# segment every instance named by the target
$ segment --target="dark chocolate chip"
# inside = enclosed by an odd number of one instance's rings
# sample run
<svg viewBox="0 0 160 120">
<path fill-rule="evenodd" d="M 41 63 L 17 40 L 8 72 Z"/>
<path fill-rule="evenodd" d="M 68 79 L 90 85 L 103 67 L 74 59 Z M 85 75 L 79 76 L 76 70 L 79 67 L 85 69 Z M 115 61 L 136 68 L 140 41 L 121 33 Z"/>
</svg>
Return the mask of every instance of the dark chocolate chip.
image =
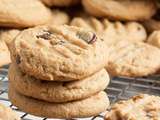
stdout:
<svg viewBox="0 0 160 120">
<path fill-rule="evenodd" d="M 19 64 L 21 63 L 20 56 L 18 54 L 16 58 L 16 63 Z"/>
<path fill-rule="evenodd" d="M 97 38 L 97 37 L 93 32 L 93 34 L 92 39 L 87 43 L 92 44 L 95 42 L 96 42 Z"/>
<path fill-rule="evenodd" d="M 51 38 L 51 34 L 52 34 L 50 31 L 44 30 L 42 33 L 36 36 L 37 38 L 41 38 L 47 40 L 49 40 Z"/>
</svg>

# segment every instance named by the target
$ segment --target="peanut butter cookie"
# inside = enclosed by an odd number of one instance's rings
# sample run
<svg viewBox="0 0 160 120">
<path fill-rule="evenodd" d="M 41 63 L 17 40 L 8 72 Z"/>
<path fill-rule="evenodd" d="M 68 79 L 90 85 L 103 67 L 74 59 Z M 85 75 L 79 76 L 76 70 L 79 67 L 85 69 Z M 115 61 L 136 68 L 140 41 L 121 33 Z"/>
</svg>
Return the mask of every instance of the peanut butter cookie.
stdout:
<svg viewBox="0 0 160 120">
<path fill-rule="evenodd" d="M 101 17 L 107 17 L 113 20 L 124 20 L 122 21 L 131 20 L 143 20 L 148 19 L 152 17 L 156 11 L 156 7 L 155 3 L 151 0 L 82 0 L 83 5 L 86 11 L 92 15 L 94 16 Z"/>
<path fill-rule="evenodd" d="M 21 110 L 31 114 L 43 117 L 52 118 L 66 118 L 64 119 L 75 118 L 88 117 L 96 115 L 104 111 L 108 108 L 109 104 L 109 100 L 105 92 L 101 92 L 96 94 L 96 95 L 89 97 L 89 98 L 78 101 L 75 101 L 58 104 L 59 103 L 54 103 L 46 102 L 38 100 L 28 97 L 22 95 L 18 93 L 13 89 L 15 88 L 10 87 L 9 90 L 9 97 L 12 103 L 16 106 Z"/>
<path fill-rule="evenodd" d="M 111 111 L 107 112 L 106 115 L 105 120 L 159 120 L 160 118 L 160 97 L 151 95 L 144 94 L 140 94 L 140 95 L 135 96 L 130 99 L 126 101 L 121 101 L 112 106 Z"/>
</svg>

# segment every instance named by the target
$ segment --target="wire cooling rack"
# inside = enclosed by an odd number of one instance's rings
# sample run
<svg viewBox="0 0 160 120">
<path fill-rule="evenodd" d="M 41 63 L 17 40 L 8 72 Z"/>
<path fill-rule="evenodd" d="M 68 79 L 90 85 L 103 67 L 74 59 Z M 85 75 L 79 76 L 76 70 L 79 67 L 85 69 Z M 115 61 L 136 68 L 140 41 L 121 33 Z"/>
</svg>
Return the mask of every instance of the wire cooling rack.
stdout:
<svg viewBox="0 0 160 120">
<path fill-rule="evenodd" d="M 111 103 L 112 104 L 119 100 L 126 99 L 127 99 L 132 96 L 141 93 L 145 93 L 155 95 L 160 95 L 160 75 L 155 75 L 153 76 L 137 78 L 121 77 L 114 77 L 110 83 L 110 85 L 106 88 L 105 92 L 106 91 L 110 99 Z M 4 66 L 3 68 L 0 68 L 0 103 L 2 103 L 5 105 L 10 107 L 18 113 L 16 114 L 19 114 L 23 120 L 59 120 L 57 119 L 53 119 L 43 118 L 31 115 L 26 113 L 19 110 L 14 106 L 11 103 L 8 99 L 8 93 L 7 95 L 8 90 L 7 85 L 8 87 L 8 80 L 7 76 L 8 70 L 8 66 Z M 80 119 L 73 119 L 76 120 L 103 120 L 104 113 L 101 114 L 90 118 Z"/>
</svg>

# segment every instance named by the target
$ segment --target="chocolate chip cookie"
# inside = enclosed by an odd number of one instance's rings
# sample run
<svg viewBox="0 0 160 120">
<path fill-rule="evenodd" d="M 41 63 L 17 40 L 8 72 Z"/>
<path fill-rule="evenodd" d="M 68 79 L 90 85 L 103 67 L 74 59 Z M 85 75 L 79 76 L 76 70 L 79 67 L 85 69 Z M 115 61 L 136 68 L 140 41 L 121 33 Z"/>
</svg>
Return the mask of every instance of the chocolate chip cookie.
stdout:
<svg viewBox="0 0 160 120">
<path fill-rule="evenodd" d="M 38 25 L 41 25 L 46 23 L 50 20 L 51 16 L 51 11 L 47 8 L 38 0 L 0 0 L 0 26 L 7 27 L 21 28 L 30 27 Z"/>
<path fill-rule="evenodd" d="M 82 80 L 70 82 L 54 82 L 42 81 L 29 76 L 23 73 L 19 70 L 15 64 L 11 64 L 9 70 L 9 78 L 10 84 L 14 86 L 14 87 L 19 93 L 38 99 L 50 102 L 66 102 L 70 101 L 83 99 L 91 96 L 99 92 L 104 90 L 107 86 L 109 82 L 109 78 L 108 74 L 105 69 L 102 70 L 89 77 Z"/>
<path fill-rule="evenodd" d="M 113 20 L 124 20 L 122 21 L 131 20 L 142 20 L 149 19 L 156 11 L 156 7 L 155 3 L 151 0 L 116 0 L 82 0 L 83 5 L 86 11 L 87 12 L 94 16 L 99 17 L 107 17 Z"/>
<path fill-rule="evenodd" d="M 129 22 L 123 23 L 118 21 L 112 22 L 106 19 L 101 19 L 101 20 L 94 17 L 74 17 L 70 24 L 71 25 L 79 27 L 82 27 L 88 29 L 88 30 L 96 32 L 101 38 L 103 38 L 106 43 L 110 45 L 111 44 L 118 41 L 123 40 L 134 42 L 142 42 L 146 40 L 147 36 L 147 34 L 145 28 L 140 24 L 136 22 Z"/>
<path fill-rule="evenodd" d="M 125 76 L 134 77 L 145 76 L 156 73 L 160 67 L 160 50 L 157 48 L 148 44 L 144 43 L 137 42 L 133 43 L 124 41 L 121 41 L 115 44 L 111 47 L 111 51 L 109 57 L 109 61 L 107 67 L 108 72 L 114 76 Z"/>
<path fill-rule="evenodd" d="M 21 32 L 16 38 L 13 42 L 12 47 L 11 53 L 12 59 L 20 68 L 23 72 L 36 78 L 44 80 L 61 81 L 66 81 L 79 80 L 89 76 L 104 68 L 108 58 L 108 49 L 104 43 L 104 40 L 99 38 L 96 34 L 85 29 L 71 26 L 63 25 L 65 26 L 43 27 L 38 27 L 27 29 Z"/>
<path fill-rule="evenodd" d="M 13 111 L 9 108 L 4 106 L 3 104 L 0 104 L 0 120 L 20 120 L 20 116 L 19 118 L 18 115 Z"/>
<path fill-rule="evenodd" d="M 50 6 L 55 6 L 62 7 L 66 7 L 78 4 L 80 1 L 81 0 L 40 0 L 43 2 L 47 5 Z"/>
<path fill-rule="evenodd" d="M 105 120 L 159 120 L 160 118 L 160 97 L 151 95 L 144 94 L 140 94 L 140 95 L 135 96 L 130 99 L 126 101 L 121 101 L 117 103 L 112 106 L 111 111 L 107 112 L 106 115 Z"/>
<path fill-rule="evenodd" d="M 98 93 L 95 95 L 86 99 L 81 100 L 79 101 L 75 101 L 58 104 L 59 103 L 54 103 L 46 102 L 38 100 L 28 97 L 22 95 L 18 93 L 10 86 L 9 91 L 9 97 L 12 103 L 16 106 L 21 110 L 31 114 L 43 117 L 52 118 L 66 118 L 64 119 L 70 118 L 74 118 L 78 117 L 79 118 L 84 117 L 88 117 L 96 115 L 104 111 L 108 108 L 109 104 L 109 100 L 105 92 L 102 92 Z"/>
</svg>

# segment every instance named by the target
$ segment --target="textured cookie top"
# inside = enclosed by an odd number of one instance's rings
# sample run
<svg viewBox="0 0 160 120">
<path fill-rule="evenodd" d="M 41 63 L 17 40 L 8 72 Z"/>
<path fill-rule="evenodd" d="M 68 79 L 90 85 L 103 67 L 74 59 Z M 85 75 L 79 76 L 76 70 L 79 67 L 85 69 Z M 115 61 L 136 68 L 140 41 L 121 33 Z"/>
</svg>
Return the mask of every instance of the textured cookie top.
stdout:
<svg viewBox="0 0 160 120">
<path fill-rule="evenodd" d="M 140 20 L 149 19 L 156 11 L 156 7 L 153 1 L 151 0 L 117 0 L 82 0 L 83 5 L 86 11 L 92 15 L 99 17 L 107 17 L 114 20 Z"/>
<path fill-rule="evenodd" d="M 26 27 L 30 27 L 38 25 L 41 25 L 46 23 L 50 20 L 51 16 L 51 14 L 50 10 L 43 5 L 39 0 L 0 0 L 0 26 L 11 27 L 19 28 Z"/>
<path fill-rule="evenodd" d="M 106 119 L 104 120 L 159 120 L 160 118 L 160 97 L 156 96 L 149 95 L 145 94 L 141 94 L 136 96 L 126 101 L 121 101 L 117 103 L 112 106 L 111 111 L 106 114 Z"/>
<path fill-rule="evenodd" d="M 38 27 L 27 29 L 23 31 L 18 35 L 13 43 L 13 47 L 11 52 L 14 57 L 13 60 L 19 65 L 22 70 L 30 75 L 32 75 L 37 78 L 49 80 L 70 80 L 81 79 L 90 75 L 98 71 L 104 67 L 106 63 L 108 55 L 106 45 L 104 44 L 104 40 L 99 38 L 95 33 L 80 28 L 64 25 L 66 26 L 57 26 L 51 28 L 47 27 Z"/>
<path fill-rule="evenodd" d="M 118 21 L 112 22 L 106 19 L 99 20 L 94 17 L 75 17 L 71 22 L 70 24 L 74 26 L 86 28 L 87 29 L 96 32 L 99 36 L 103 38 L 107 44 L 110 44 L 118 41 L 123 40 L 134 42 L 140 42 L 146 40 L 147 36 L 147 34 L 144 27 L 140 24 L 136 22 L 132 22 L 122 23 Z"/>
<path fill-rule="evenodd" d="M 14 112 L 9 108 L 5 107 L 4 105 L 0 104 L 0 120 L 20 120 L 20 117 L 17 116 L 15 112 Z"/>
<path fill-rule="evenodd" d="M 132 43 L 125 41 L 120 41 L 112 46 L 112 49 L 109 55 L 109 60 L 107 68 L 109 72 L 113 75 L 120 76 L 118 75 L 127 76 L 144 76 L 155 73 L 160 67 L 160 50 L 157 48 L 148 44 L 139 42 Z"/>
</svg>

